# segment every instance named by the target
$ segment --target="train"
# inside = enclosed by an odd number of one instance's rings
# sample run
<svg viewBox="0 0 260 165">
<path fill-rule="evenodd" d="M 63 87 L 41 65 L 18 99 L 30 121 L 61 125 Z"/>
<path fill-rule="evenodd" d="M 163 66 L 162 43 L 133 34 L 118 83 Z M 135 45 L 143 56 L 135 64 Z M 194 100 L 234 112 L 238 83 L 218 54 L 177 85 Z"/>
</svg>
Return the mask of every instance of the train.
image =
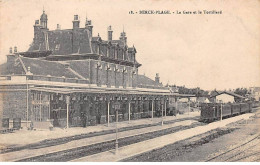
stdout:
<svg viewBox="0 0 260 165">
<path fill-rule="evenodd" d="M 221 105 L 222 107 L 222 118 L 226 118 L 242 114 L 252 112 L 252 108 L 254 107 L 258 107 L 259 105 L 259 103 L 247 102 L 243 103 L 230 103 L 222 104 L 222 105 L 219 103 L 205 103 L 201 104 L 201 110 L 200 121 L 203 122 L 212 122 L 216 120 L 220 120 L 221 116 Z"/>
<path fill-rule="evenodd" d="M 216 120 L 220 120 L 221 116 L 221 104 L 219 103 L 202 103 L 198 104 L 193 102 L 191 103 L 190 104 L 191 109 L 190 107 L 191 113 L 195 107 L 195 109 L 200 109 L 200 113 L 201 112 L 199 121 L 204 122 L 211 122 Z M 222 118 L 226 118 L 242 114 L 246 113 L 251 112 L 253 108 L 260 107 L 260 101 L 248 101 L 250 102 L 238 103 L 232 103 L 222 104 Z M 179 110 L 181 109 L 176 110 L 175 106 L 175 102 L 174 104 L 169 104 L 169 107 L 167 107 L 166 112 L 167 116 L 176 116 L 177 114 L 181 114 L 186 112 L 184 108 L 184 110 Z M 180 108 L 180 105 L 178 105 L 178 108 Z M 161 116 L 161 114 L 157 115 L 160 116 Z"/>
</svg>

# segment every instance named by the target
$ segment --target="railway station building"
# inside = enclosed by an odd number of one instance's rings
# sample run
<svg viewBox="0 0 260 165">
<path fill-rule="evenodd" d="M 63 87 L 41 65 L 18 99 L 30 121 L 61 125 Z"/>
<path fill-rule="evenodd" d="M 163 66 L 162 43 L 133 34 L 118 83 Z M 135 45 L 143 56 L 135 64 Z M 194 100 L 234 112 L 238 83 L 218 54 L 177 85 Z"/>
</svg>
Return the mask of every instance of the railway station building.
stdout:
<svg viewBox="0 0 260 165">
<path fill-rule="evenodd" d="M 215 102 L 220 103 L 218 102 L 227 103 L 241 102 L 245 100 L 245 97 L 242 96 L 232 92 L 226 91 L 220 91 L 222 92 L 215 91 L 215 93 L 210 97 L 214 100 L 212 101 Z"/>
<path fill-rule="evenodd" d="M 18 52 L 17 47 L 11 48 L 7 57 L 7 62 L 1 65 L 0 88 L 0 100 L 1 114 L 0 118 L 6 122 L 19 118 L 28 127 L 33 124 L 34 127 L 48 127 L 50 123 L 55 127 L 75 127 L 109 123 L 115 121 L 115 111 L 118 107 L 118 114 L 119 121 L 130 120 L 153 117 L 160 117 L 166 114 L 166 110 L 169 105 L 170 97 L 175 98 L 179 95 L 170 91 L 167 87 L 163 87 L 158 73 L 153 79 L 138 74 L 138 70 L 141 65 L 136 59 L 137 51 L 135 47 L 128 46 L 126 32 L 122 31 L 119 39 L 114 39 L 112 27 L 110 25 L 107 30 L 107 39 L 102 39 L 99 35 L 93 36 L 93 26 L 91 20 L 86 19 L 84 27 L 80 27 L 80 21 L 78 15 L 75 15 L 72 24 L 73 29 L 61 29 L 59 24 L 56 30 L 48 30 L 48 17 L 44 10 L 39 20 L 36 20 L 33 26 L 34 30 L 34 38 L 27 52 Z"/>
</svg>

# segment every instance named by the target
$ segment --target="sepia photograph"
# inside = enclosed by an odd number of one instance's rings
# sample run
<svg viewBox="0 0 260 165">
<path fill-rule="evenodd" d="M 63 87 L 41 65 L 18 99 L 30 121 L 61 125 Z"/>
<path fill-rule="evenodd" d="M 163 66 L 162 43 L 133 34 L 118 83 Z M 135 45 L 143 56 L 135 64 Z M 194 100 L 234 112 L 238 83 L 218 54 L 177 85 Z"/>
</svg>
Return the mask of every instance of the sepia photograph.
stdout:
<svg viewBox="0 0 260 165">
<path fill-rule="evenodd" d="M 0 162 L 7 162 L 157 162 L 260 162 L 260 0 L 94 0 L 0 0 Z"/>
</svg>

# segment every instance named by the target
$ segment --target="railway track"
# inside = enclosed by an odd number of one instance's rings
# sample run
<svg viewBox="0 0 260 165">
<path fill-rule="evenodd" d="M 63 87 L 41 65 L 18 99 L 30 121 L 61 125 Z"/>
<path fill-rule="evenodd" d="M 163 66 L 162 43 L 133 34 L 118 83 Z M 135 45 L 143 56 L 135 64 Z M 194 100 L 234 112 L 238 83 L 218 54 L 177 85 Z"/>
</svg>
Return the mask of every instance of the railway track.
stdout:
<svg viewBox="0 0 260 165">
<path fill-rule="evenodd" d="M 260 161 L 259 157 L 260 153 L 260 133 L 256 134 L 245 142 L 242 143 L 226 151 L 207 160 L 207 162 L 214 161 L 236 162 L 237 161 Z M 250 121 L 250 123 L 249 123 L 246 121 L 242 123 L 236 124 L 232 127 L 240 127 L 244 129 L 246 129 L 247 128 L 243 126 L 249 125 L 254 126 L 260 126 L 257 121 L 254 122 L 257 124 L 253 124 L 252 121 L 253 120 L 259 120 L 260 117 L 259 108 L 257 108 L 253 117 Z"/>
<path fill-rule="evenodd" d="M 253 152 L 244 156 L 242 156 L 232 161 L 234 162 L 243 161 L 247 161 L 256 162 L 258 160 L 259 162 L 260 158 L 259 160 L 260 151 L 255 151 L 257 152 Z M 255 160 L 251 158 L 253 158 L 258 158 Z"/>
<path fill-rule="evenodd" d="M 81 147 L 61 151 L 52 153 L 45 154 L 38 156 L 17 160 L 20 162 L 55 162 L 68 161 L 87 156 L 107 151 L 114 149 L 115 145 L 115 140 L 112 140 L 104 142 Z M 138 134 L 131 136 L 119 139 L 119 147 L 121 147 L 132 144 L 151 139 L 161 136 L 177 132 L 183 130 L 200 126 L 205 124 L 197 122 L 187 126 L 179 126 L 153 132 L 146 133 L 142 134 Z"/>
<path fill-rule="evenodd" d="M 26 149 L 36 149 L 48 147 L 58 145 L 64 144 L 69 142 L 86 138 L 88 138 L 96 136 L 100 136 L 104 135 L 111 134 L 115 133 L 115 129 L 110 129 L 112 130 L 107 130 L 99 132 L 92 132 L 84 134 L 77 135 L 66 137 L 65 137 L 54 139 L 43 140 L 43 141 L 26 145 L 13 147 L 10 147 L 0 150 L 0 154 L 8 153 L 9 152 L 20 151 Z M 148 127 L 147 128 L 159 125 L 161 124 L 161 122 L 158 122 L 150 124 L 145 124 L 134 126 L 119 128 L 118 132 L 122 132 L 127 131 L 144 128 Z M 187 120 L 197 120 L 200 118 L 198 117 L 186 117 L 188 118 L 175 119 L 177 120 L 164 121 L 164 124 L 171 124 L 182 121 Z"/>
<path fill-rule="evenodd" d="M 217 161 L 217 162 L 221 161 L 230 162 L 242 161 L 256 155 L 259 155 L 260 153 L 259 147 L 260 143 L 260 134 L 258 134 L 254 136 L 254 137 L 247 141 L 237 146 L 222 153 L 207 160 L 206 162 Z M 253 150 L 258 149 L 255 151 Z M 250 161 L 252 161 L 251 159 Z"/>
<path fill-rule="evenodd" d="M 193 149 L 205 144 L 212 142 L 213 140 L 230 133 L 236 130 L 235 128 L 224 128 L 220 129 L 218 128 L 202 134 L 186 139 L 176 142 L 158 149 L 154 150 L 144 153 L 122 160 L 122 162 L 149 162 L 176 161 L 176 157 L 183 156 L 190 152 L 192 152 Z M 177 159 L 178 163 L 180 160 Z M 186 160 L 186 158 L 181 161 Z"/>
</svg>

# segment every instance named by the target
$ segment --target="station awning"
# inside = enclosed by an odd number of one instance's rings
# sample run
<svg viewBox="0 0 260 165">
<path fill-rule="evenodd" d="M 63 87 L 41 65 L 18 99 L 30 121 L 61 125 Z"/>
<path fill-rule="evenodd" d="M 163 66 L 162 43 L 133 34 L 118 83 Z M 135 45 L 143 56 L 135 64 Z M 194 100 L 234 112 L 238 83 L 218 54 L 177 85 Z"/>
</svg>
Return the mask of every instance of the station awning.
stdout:
<svg viewBox="0 0 260 165">
<path fill-rule="evenodd" d="M 37 91 L 47 92 L 54 93 L 69 94 L 78 93 L 82 93 L 99 94 L 108 94 L 125 95 L 158 95 L 165 96 L 170 94 L 171 93 L 155 92 L 146 92 L 126 90 L 120 91 L 122 90 L 110 90 L 92 89 L 76 89 L 60 88 L 56 88 L 38 87 L 32 87 L 34 88 L 30 88 L 30 90 Z"/>
<path fill-rule="evenodd" d="M 155 95 L 160 96 L 179 97 L 193 97 L 196 95 L 183 94 L 175 93 L 163 92 L 145 91 L 147 92 L 142 91 L 130 90 L 120 90 L 113 89 L 115 90 L 107 89 L 109 90 L 99 89 L 89 89 L 91 88 L 85 89 L 77 89 L 63 88 L 59 88 L 41 87 L 33 87 L 29 89 L 35 91 L 49 92 L 51 93 L 70 94 L 80 93 L 82 94 L 86 93 L 93 94 L 102 94 L 127 95 L 145 95 L 150 96 Z"/>
</svg>

